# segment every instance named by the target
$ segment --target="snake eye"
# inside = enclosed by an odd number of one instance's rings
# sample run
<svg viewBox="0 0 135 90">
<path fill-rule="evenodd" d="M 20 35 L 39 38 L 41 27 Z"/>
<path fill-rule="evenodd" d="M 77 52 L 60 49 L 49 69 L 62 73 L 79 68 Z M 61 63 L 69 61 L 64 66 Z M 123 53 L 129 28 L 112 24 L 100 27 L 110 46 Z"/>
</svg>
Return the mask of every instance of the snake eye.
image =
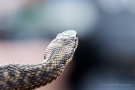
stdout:
<svg viewBox="0 0 135 90">
<path fill-rule="evenodd" d="M 61 40 L 66 41 L 69 39 L 66 37 L 65 37 Z"/>
</svg>

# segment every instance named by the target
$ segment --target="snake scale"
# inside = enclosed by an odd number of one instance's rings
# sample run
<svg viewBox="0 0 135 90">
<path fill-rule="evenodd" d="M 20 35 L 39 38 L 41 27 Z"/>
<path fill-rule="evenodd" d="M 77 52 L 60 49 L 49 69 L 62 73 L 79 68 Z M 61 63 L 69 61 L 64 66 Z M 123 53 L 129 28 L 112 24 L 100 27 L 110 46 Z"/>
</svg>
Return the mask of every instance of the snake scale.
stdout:
<svg viewBox="0 0 135 90">
<path fill-rule="evenodd" d="M 44 86 L 49 83 L 50 83 L 54 80 L 61 74 L 65 67 L 72 59 L 74 53 L 77 47 L 78 43 L 78 41 L 77 32 L 73 30 L 67 30 L 57 35 L 55 39 L 49 44 L 45 52 L 44 57 L 44 61 L 41 62 L 36 64 L 9 64 L 1 65 L 0 68 L 0 90 L 32 90 L 39 87 Z"/>
</svg>

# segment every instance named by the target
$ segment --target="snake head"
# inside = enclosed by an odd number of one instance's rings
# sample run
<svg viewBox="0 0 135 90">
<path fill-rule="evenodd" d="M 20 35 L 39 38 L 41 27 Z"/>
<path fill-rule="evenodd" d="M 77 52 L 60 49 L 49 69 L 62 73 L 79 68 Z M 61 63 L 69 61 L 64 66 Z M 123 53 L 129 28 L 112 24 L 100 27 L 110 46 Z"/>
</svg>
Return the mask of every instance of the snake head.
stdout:
<svg viewBox="0 0 135 90">
<path fill-rule="evenodd" d="M 62 43 L 64 49 L 65 49 L 69 52 L 74 53 L 75 49 L 76 50 L 78 43 L 78 36 L 76 31 L 72 30 L 69 30 L 65 31 L 57 35 L 56 39 L 60 40 Z M 68 51 L 70 50 L 72 50 L 73 51 Z M 69 50 L 68 50 L 68 49 L 69 49 Z"/>
<path fill-rule="evenodd" d="M 74 53 L 77 47 L 78 43 L 78 36 L 76 31 L 72 30 L 69 30 L 65 31 L 57 35 L 56 39 L 59 43 L 57 44 L 61 45 L 60 48 L 61 46 L 61 51 L 63 55 L 61 56 L 63 57 L 65 61 L 70 60 L 71 60 Z"/>
<path fill-rule="evenodd" d="M 61 61 L 66 62 L 71 60 L 74 53 L 77 47 L 78 43 L 78 39 L 77 32 L 73 30 L 69 30 L 65 31 L 61 33 L 59 33 L 56 37 L 49 45 L 46 50 L 46 58 L 49 58 L 49 60 L 57 60 Z M 51 58 L 55 58 L 53 59 Z"/>
</svg>

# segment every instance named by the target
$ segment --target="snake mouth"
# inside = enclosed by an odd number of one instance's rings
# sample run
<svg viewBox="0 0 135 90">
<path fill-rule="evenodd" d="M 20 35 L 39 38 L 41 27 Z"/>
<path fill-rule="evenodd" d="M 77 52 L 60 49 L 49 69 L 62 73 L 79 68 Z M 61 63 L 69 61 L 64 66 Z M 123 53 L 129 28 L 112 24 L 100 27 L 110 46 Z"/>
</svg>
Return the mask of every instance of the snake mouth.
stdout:
<svg viewBox="0 0 135 90">
<path fill-rule="evenodd" d="M 77 39 L 76 37 L 75 42 L 76 48 L 78 44 L 78 37 Z"/>
<path fill-rule="evenodd" d="M 77 40 L 78 39 L 75 39 L 75 43 Z"/>
<path fill-rule="evenodd" d="M 78 43 L 78 37 L 76 37 L 75 40 L 76 43 Z"/>
</svg>

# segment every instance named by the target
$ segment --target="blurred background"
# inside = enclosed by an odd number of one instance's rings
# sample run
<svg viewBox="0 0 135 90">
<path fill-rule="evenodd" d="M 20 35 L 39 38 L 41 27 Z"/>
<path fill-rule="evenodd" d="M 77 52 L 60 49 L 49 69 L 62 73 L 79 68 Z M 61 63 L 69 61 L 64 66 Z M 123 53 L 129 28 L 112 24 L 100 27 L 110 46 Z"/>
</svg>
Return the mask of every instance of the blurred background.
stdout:
<svg viewBox="0 0 135 90">
<path fill-rule="evenodd" d="M 20 1 L 16 0 L 0 0 L 0 64 L 9 63 L 36 63 L 42 61 L 44 52 L 47 46 L 55 36 L 59 33 L 63 31 L 72 29 L 78 31 L 79 41 L 79 45 L 77 49 L 72 62 L 68 65 L 63 73 L 57 80 L 46 86 L 40 88 L 35 90 L 135 90 L 135 0 L 24 0 Z"/>
</svg>

